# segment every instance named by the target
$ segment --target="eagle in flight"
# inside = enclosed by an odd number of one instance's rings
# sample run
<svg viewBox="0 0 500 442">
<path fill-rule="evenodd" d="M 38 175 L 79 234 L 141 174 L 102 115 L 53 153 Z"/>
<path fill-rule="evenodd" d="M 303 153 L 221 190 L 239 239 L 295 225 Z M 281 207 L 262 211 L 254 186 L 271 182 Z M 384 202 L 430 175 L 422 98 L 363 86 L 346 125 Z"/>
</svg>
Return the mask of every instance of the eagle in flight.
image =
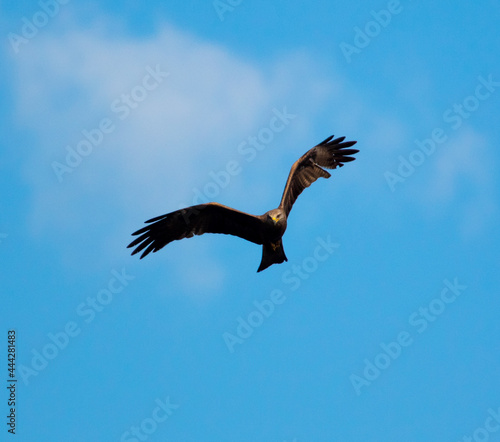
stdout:
<svg viewBox="0 0 500 442">
<path fill-rule="evenodd" d="M 358 149 L 349 149 L 357 141 L 344 141 L 345 137 L 335 138 L 330 136 L 307 152 L 292 165 L 279 207 L 259 216 L 248 214 L 214 202 L 192 206 L 147 220 L 148 225 L 131 234 L 138 237 L 127 246 L 135 248 L 132 255 L 142 251 L 141 259 L 151 252 L 156 252 L 172 241 L 209 233 L 230 234 L 263 246 L 262 259 L 257 273 L 273 265 L 287 261 L 282 242 L 282 238 L 287 226 L 287 218 L 297 197 L 308 187 L 320 177 L 328 178 L 332 175 L 322 168 L 334 169 L 356 159 L 352 155 L 358 153 Z"/>
</svg>

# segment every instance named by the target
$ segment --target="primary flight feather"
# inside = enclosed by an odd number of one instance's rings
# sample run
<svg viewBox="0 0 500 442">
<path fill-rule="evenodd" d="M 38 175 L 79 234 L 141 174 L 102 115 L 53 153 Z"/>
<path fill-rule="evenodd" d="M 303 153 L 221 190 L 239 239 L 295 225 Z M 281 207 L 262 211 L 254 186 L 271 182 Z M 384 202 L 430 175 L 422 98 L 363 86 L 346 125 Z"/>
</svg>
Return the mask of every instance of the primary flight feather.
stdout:
<svg viewBox="0 0 500 442">
<path fill-rule="evenodd" d="M 172 241 L 208 233 L 230 234 L 263 246 L 262 260 L 257 271 L 260 272 L 273 264 L 277 264 L 287 260 L 283 249 L 282 238 L 287 226 L 287 218 L 298 196 L 308 187 L 320 177 L 328 178 L 332 175 L 322 168 L 334 169 L 356 159 L 351 156 L 360 151 L 356 149 L 348 149 L 357 141 L 344 141 L 345 137 L 335 138 L 331 136 L 307 152 L 293 164 L 288 177 L 280 204 L 277 208 L 257 217 L 217 203 L 209 203 L 192 206 L 147 220 L 148 225 L 131 234 L 138 237 L 127 246 L 135 248 L 132 255 L 142 251 L 141 259 L 151 252 L 156 252 Z"/>
</svg>

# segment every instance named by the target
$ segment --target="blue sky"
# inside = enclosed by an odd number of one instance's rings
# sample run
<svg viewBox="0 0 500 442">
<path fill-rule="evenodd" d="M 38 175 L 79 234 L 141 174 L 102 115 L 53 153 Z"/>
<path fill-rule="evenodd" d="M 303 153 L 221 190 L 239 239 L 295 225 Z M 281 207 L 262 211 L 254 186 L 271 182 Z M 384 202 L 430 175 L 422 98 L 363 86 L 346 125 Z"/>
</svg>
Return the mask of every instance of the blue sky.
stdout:
<svg viewBox="0 0 500 442">
<path fill-rule="evenodd" d="M 500 437 L 499 202 L 500 125 L 499 2 L 364 1 L 359 3 L 278 1 L 94 2 L 4 2 L 0 5 L 3 34 L 0 97 L 1 131 L 0 284 L 3 293 L 1 358 L 7 361 L 7 331 L 15 329 L 17 358 L 16 425 L 17 441 L 427 441 L 496 440 Z M 331 134 L 359 141 L 357 160 L 305 190 L 292 210 L 283 243 L 289 261 L 257 274 L 262 249 L 237 238 L 211 234 L 175 243 L 141 261 L 129 255 L 130 235 L 147 219 L 206 199 L 259 215 L 277 206 L 291 165 L 304 152 Z M 4 387 L 2 417 L 10 413 Z M 4 417 L 0 439 L 10 437 Z"/>
</svg>

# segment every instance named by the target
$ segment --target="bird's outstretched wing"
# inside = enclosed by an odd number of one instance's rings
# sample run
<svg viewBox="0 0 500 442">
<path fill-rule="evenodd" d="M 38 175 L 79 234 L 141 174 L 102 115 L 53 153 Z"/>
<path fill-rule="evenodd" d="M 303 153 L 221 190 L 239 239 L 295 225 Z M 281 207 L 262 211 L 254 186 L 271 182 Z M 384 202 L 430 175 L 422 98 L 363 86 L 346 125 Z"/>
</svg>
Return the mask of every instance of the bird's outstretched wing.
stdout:
<svg viewBox="0 0 500 442">
<path fill-rule="evenodd" d="M 127 247 L 137 246 L 131 255 L 133 255 L 145 249 L 140 259 L 152 252 L 156 252 L 172 241 L 208 233 L 217 233 L 234 235 L 257 244 L 263 244 L 262 240 L 264 223 L 259 216 L 255 216 L 215 203 L 209 203 L 189 207 L 145 221 L 149 224 L 131 235 L 140 235 Z"/>
<path fill-rule="evenodd" d="M 311 149 L 295 162 L 292 167 L 287 180 L 280 205 L 286 212 L 287 217 L 288 216 L 294 203 L 303 190 L 308 187 L 320 177 L 328 178 L 331 176 L 329 172 L 325 171 L 322 167 L 333 169 L 341 167 L 347 162 L 355 160 L 355 157 L 348 156 L 360 152 L 356 149 L 347 149 L 356 143 L 356 141 L 350 141 L 344 142 L 345 137 L 333 139 L 333 135 Z"/>
</svg>

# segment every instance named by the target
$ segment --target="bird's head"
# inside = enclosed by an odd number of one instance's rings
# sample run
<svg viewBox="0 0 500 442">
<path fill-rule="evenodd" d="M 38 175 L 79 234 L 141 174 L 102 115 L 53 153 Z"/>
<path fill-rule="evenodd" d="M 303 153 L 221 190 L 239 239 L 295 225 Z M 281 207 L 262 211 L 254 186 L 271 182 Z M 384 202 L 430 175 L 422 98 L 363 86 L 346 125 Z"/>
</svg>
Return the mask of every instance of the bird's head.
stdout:
<svg viewBox="0 0 500 442">
<path fill-rule="evenodd" d="M 282 210 L 278 209 L 270 210 L 267 214 L 268 219 L 275 225 L 276 225 L 281 222 L 285 219 L 285 215 Z"/>
</svg>

